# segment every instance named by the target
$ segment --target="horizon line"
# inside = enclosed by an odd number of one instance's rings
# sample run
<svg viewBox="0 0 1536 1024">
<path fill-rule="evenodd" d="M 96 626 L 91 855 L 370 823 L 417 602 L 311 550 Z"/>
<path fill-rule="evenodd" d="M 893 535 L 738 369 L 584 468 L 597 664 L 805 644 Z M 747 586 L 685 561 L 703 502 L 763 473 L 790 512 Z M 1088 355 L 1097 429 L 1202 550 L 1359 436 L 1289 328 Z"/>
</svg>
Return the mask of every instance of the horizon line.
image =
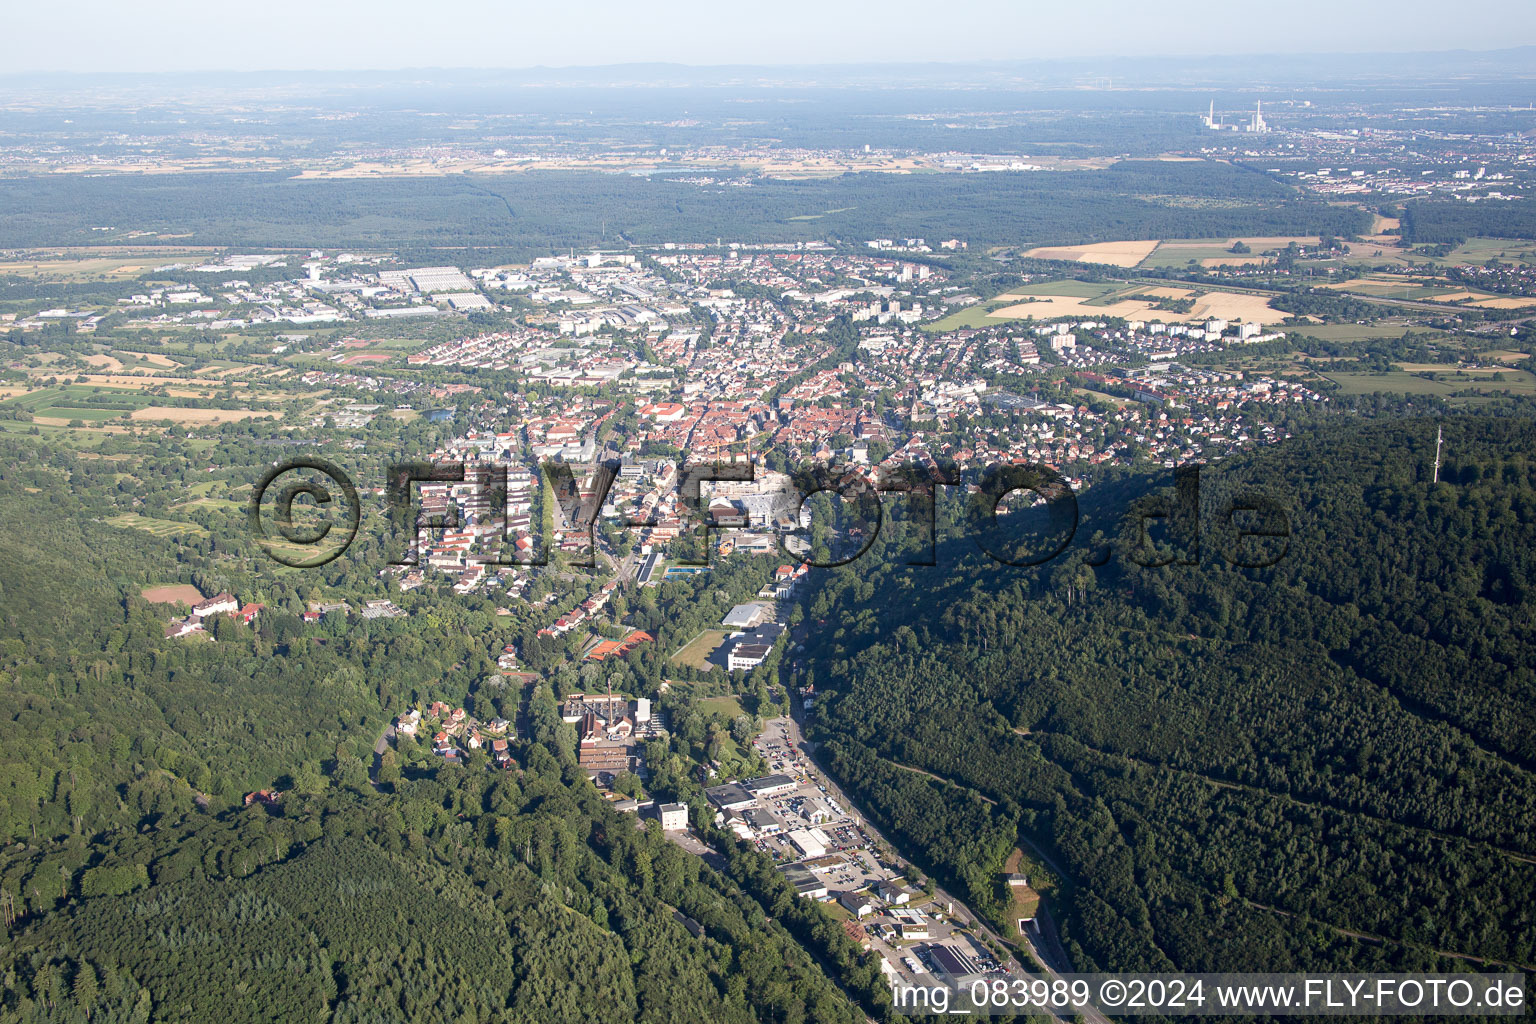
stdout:
<svg viewBox="0 0 1536 1024">
<path fill-rule="evenodd" d="M 461 65 L 423 65 L 353 68 L 326 67 L 210 68 L 179 70 L 79 69 L 38 69 L 0 73 L 0 81 L 47 77 L 81 78 L 123 76 L 149 79 L 209 75 L 359 75 L 445 73 L 557 73 L 619 71 L 645 68 L 696 71 L 748 71 L 765 72 L 854 70 L 937 69 L 995 70 L 1017 66 L 1058 66 L 1104 61 L 1150 64 L 1176 64 L 1183 67 L 1228 63 L 1239 60 L 1278 60 L 1376 58 L 1408 56 L 1507 55 L 1536 50 L 1536 43 L 1476 50 L 1465 47 L 1407 50 L 1359 50 L 1228 52 L 1194 56 L 1110 54 L 1052 57 L 991 58 L 976 60 L 900 60 L 833 62 L 820 61 L 773 63 L 736 62 L 712 64 L 693 64 L 674 61 L 630 61 L 602 64 Z M 1531 77 L 1536 78 L 1536 67 L 1531 68 Z"/>
</svg>

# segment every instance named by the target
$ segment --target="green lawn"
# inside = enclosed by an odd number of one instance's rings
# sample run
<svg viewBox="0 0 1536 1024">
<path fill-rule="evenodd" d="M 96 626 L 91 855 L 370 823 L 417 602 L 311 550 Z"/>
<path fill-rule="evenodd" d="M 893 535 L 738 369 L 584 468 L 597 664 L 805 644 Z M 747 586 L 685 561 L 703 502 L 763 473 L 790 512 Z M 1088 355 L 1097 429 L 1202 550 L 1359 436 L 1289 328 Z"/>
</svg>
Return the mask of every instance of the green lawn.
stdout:
<svg viewBox="0 0 1536 1024">
<path fill-rule="evenodd" d="M 124 409 L 102 408 L 85 408 L 56 405 L 51 405 L 42 409 L 34 410 L 34 414 L 69 419 L 78 419 L 84 421 L 103 421 L 121 417 L 132 410 Z"/>
<path fill-rule="evenodd" d="M 1411 330 L 1423 332 L 1424 328 L 1413 328 L 1402 325 L 1385 325 L 1331 324 L 1324 325 L 1310 324 L 1287 329 L 1305 336 L 1331 341 L 1351 342 L 1382 338 L 1399 338 Z"/>
<path fill-rule="evenodd" d="M 719 713 L 729 720 L 745 714 L 739 698 L 734 696 L 708 697 L 699 699 L 697 703 L 701 712 L 707 715 Z"/>
<path fill-rule="evenodd" d="M 1435 300 L 1444 295 L 1468 292 L 1466 287 L 1442 284 L 1403 283 L 1388 281 L 1360 280 L 1350 282 L 1346 288 L 1340 290 L 1380 297 L 1414 300 Z"/>
<path fill-rule="evenodd" d="M 1219 259 L 1225 257 L 1240 259 L 1239 255 L 1230 252 L 1231 242 L 1214 241 L 1208 245 L 1179 245 L 1175 246 L 1161 245 L 1140 263 L 1137 267 L 1148 268 L 1181 268 L 1186 266 L 1190 260 Z M 1257 255 L 1257 252 L 1243 255 Z"/>
<path fill-rule="evenodd" d="M 1036 282 L 1008 290 L 1008 295 L 1055 295 L 1091 299 L 1098 298 L 1123 287 L 1123 282 L 1104 283 L 1083 281 L 1072 279 L 1064 279 L 1048 282 Z"/>
<path fill-rule="evenodd" d="M 689 666 L 701 671 L 706 670 L 711 667 L 707 659 L 729 634 L 723 630 L 714 629 L 703 631 L 670 657 L 672 662 Z"/>
<path fill-rule="evenodd" d="M 1012 300 L 1000 300 L 995 298 L 969 306 L 950 314 L 938 321 L 923 326 L 923 330 L 934 333 L 940 333 L 965 328 L 980 328 L 997 324 L 988 318 L 988 312 L 1012 304 Z"/>
<path fill-rule="evenodd" d="M 1481 263 L 1491 258 L 1509 262 L 1522 262 L 1528 264 L 1536 264 L 1536 242 L 1514 239 L 1474 238 L 1455 249 L 1444 262 L 1448 264 Z"/>
</svg>

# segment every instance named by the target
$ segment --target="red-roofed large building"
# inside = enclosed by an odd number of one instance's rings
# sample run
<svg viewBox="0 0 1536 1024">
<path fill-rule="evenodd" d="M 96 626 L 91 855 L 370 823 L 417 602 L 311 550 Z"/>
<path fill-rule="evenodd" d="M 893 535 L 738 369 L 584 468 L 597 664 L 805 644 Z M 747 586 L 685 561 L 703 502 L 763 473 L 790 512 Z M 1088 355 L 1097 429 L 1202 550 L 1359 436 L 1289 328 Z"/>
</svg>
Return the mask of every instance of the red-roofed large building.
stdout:
<svg viewBox="0 0 1536 1024">
<path fill-rule="evenodd" d="M 651 418 L 660 423 L 672 423 L 681 420 L 687 410 L 682 404 L 668 402 L 651 404 L 639 406 L 636 413 L 643 418 Z"/>
</svg>

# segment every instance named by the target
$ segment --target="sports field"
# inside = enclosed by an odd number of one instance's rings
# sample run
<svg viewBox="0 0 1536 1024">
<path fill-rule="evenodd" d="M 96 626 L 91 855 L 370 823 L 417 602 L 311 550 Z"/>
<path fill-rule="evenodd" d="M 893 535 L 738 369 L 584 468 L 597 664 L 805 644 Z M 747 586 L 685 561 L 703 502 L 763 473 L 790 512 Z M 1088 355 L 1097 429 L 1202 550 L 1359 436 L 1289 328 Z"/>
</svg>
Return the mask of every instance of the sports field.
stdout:
<svg viewBox="0 0 1536 1024">
<path fill-rule="evenodd" d="M 723 630 L 713 629 L 703 631 L 673 655 L 670 660 L 675 663 L 689 666 L 701 671 L 706 671 L 712 667 L 708 659 L 729 634 Z"/>
</svg>

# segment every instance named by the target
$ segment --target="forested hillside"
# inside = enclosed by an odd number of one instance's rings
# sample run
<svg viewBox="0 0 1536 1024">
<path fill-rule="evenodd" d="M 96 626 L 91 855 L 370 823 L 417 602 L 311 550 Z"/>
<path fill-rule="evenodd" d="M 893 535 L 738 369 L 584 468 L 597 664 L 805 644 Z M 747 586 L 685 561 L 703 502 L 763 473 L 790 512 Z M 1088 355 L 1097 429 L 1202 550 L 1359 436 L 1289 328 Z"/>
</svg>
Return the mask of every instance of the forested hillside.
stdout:
<svg viewBox="0 0 1536 1024">
<path fill-rule="evenodd" d="M 764 856 L 717 834 L 718 872 L 664 838 L 654 821 L 615 811 L 576 765 L 572 727 L 560 721 L 554 697 L 591 681 L 564 665 L 539 687 L 509 684 L 489 656 L 526 627 L 483 601 L 397 594 L 420 614 L 305 624 L 298 614 L 318 581 L 302 571 L 262 572 L 227 516 L 213 516 L 203 534 L 167 539 L 109 523 L 121 504 L 150 509 L 187 486 L 181 444 L 167 439 L 157 459 L 135 460 L 136 486 L 126 492 L 112 445 L 88 453 L 9 435 L 0 445 L 0 797 L 1 1021 L 416 1020 L 483 1022 L 606 1021 L 851 1022 L 890 1003 L 878 969 L 813 902 L 799 901 Z M 507 769 L 491 770 L 483 751 L 463 766 L 445 766 L 414 741 L 397 743 L 369 779 L 373 742 L 396 712 L 431 696 L 528 723 Z M 684 688 L 663 702 L 674 731 L 650 750 L 653 794 L 705 805 L 689 767 L 720 752 L 730 728 Z M 738 594 L 757 589 L 765 566 L 746 561 L 719 570 L 702 596 L 687 582 L 653 590 L 635 612 L 661 636 L 717 620 Z M 170 607 L 146 602 L 145 585 L 189 580 L 211 594 L 228 587 L 267 606 L 251 626 L 223 616 L 209 625 L 214 641 L 164 638 Z M 655 693 L 663 656 L 653 647 L 605 667 L 619 685 Z M 236 466 L 257 463 L 234 435 L 215 444 Z M 372 596 L 373 573 L 357 571 L 340 594 Z M 762 679 L 746 704 L 768 710 Z M 281 792 L 275 801 L 243 797 L 267 787 Z"/>
<path fill-rule="evenodd" d="M 1430 481 L 1435 422 L 1337 426 L 1205 469 L 1200 564 L 1142 568 L 1121 515 L 1152 488 L 1169 488 L 1168 473 L 1105 484 L 1082 497 L 1085 521 L 1067 554 L 1040 569 L 1015 569 L 982 559 L 967 540 L 941 548 L 939 568 L 899 568 L 881 551 L 826 580 L 809 613 L 829 626 L 807 644 L 827 762 L 933 869 L 963 887 L 983 910 L 1001 911 L 996 874 L 1016 840 L 1035 846 L 1065 874 L 1058 910 L 1069 949 L 1081 968 L 1242 970 L 1416 968 L 1536 963 L 1536 753 L 1531 729 L 1536 711 L 1536 565 L 1536 426 L 1526 420 L 1467 417 L 1445 421 L 1447 459 L 1438 486 Z M 1224 494 L 1262 489 L 1290 511 L 1289 551 L 1270 569 L 1233 569 L 1221 556 L 1233 539 L 1217 529 Z M 1177 551 L 1193 553 L 1187 530 Z"/>
<path fill-rule="evenodd" d="M 57 910 L 32 914 L 5 951 L 0 1019 L 19 1021 L 250 1021 L 279 1019 L 591 1022 L 666 1021 L 855 1022 L 855 1010 L 806 952 L 742 889 L 649 829 L 609 808 L 578 770 L 533 746 L 526 769 L 505 777 L 470 768 L 447 768 L 376 795 L 362 777 L 314 795 L 291 794 L 272 810 L 259 803 L 217 818 L 199 814 L 90 844 L 78 841 L 56 850 L 9 851 L 5 878 L 43 891 Z"/>
</svg>

